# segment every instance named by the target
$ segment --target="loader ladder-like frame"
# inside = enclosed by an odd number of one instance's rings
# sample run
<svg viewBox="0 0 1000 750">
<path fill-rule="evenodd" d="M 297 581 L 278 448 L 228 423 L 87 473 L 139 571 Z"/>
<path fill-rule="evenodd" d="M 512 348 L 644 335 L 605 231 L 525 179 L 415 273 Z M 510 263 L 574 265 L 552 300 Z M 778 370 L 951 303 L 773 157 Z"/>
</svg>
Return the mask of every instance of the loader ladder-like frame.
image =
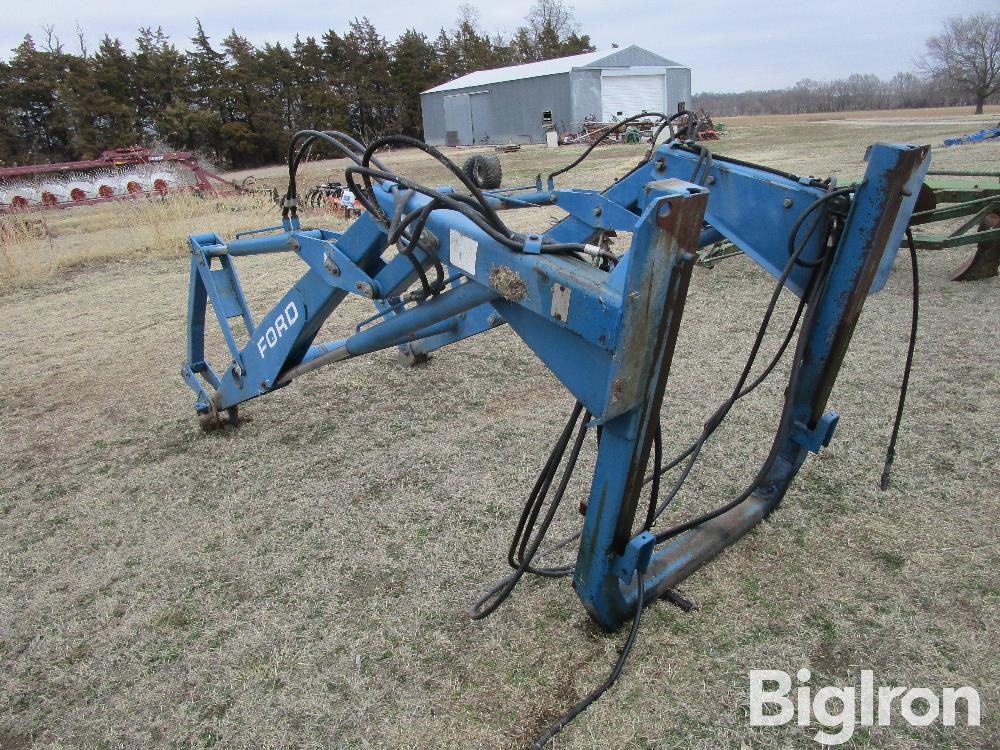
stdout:
<svg viewBox="0 0 1000 750">
<path fill-rule="evenodd" d="M 322 365 L 396 346 L 416 355 L 508 323 L 603 427 L 575 570 L 574 587 L 589 612 L 604 628 L 615 628 L 636 611 L 636 571 L 645 572 L 645 597 L 652 601 L 749 530 L 775 508 L 807 454 L 829 444 L 838 416 L 825 408 L 866 296 L 884 285 L 929 162 L 929 147 L 878 144 L 869 149 L 866 176 L 856 189 L 818 294 L 811 297 L 807 339 L 800 343 L 801 361 L 789 395 L 792 418 L 775 439 L 776 458 L 750 497 L 727 512 L 657 544 L 653 532 L 635 530 L 635 518 L 697 248 L 726 237 L 777 278 L 788 261 L 788 239 L 804 210 L 828 192 L 825 184 L 718 157 L 707 163 L 694 149 L 668 144 L 605 192 L 550 189 L 492 196 L 497 209 L 557 204 L 570 214 L 545 235 L 560 242 L 591 242 L 609 229 L 632 232 L 630 249 L 609 273 L 573 256 L 542 253 L 542 236 L 528 235 L 523 252 L 501 244 L 462 213 L 441 208 L 431 212 L 413 258 L 426 268 L 438 257 L 450 277 L 444 292 L 427 300 L 407 301 L 403 294 L 417 278 L 411 257 L 386 257 L 387 230 L 367 213 L 343 233 L 300 229 L 294 222 L 226 243 L 215 234 L 192 235 L 188 357 L 181 374 L 196 393 L 196 411 L 209 421 Z M 234 257 L 277 252 L 295 252 L 309 269 L 258 323 L 253 319 L 236 275 Z M 378 311 L 345 339 L 314 344 L 321 325 L 349 293 L 373 299 Z M 802 258 L 784 282 L 796 295 L 806 295 L 826 238 L 802 233 Z M 209 303 L 220 324 L 233 361 L 224 371 L 215 372 L 204 357 L 204 325 Z M 375 196 L 388 216 L 401 204 L 408 215 L 426 205 L 430 198 L 385 183 L 374 185 Z M 249 335 L 241 347 L 228 323 L 240 317 Z M 695 175 L 705 187 L 686 182 Z"/>
</svg>

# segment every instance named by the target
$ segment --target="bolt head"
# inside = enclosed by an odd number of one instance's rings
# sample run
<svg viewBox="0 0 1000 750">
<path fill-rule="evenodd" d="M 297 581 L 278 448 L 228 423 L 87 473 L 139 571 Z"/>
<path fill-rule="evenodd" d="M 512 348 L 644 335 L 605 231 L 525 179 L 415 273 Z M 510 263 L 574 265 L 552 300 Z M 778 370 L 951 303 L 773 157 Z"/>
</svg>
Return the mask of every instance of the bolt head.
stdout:
<svg viewBox="0 0 1000 750">
<path fill-rule="evenodd" d="M 793 202 L 791 198 L 785 198 L 783 201 L 783 206 L 786 208 L 791 208 L 793 204 Z"/>
</svg>

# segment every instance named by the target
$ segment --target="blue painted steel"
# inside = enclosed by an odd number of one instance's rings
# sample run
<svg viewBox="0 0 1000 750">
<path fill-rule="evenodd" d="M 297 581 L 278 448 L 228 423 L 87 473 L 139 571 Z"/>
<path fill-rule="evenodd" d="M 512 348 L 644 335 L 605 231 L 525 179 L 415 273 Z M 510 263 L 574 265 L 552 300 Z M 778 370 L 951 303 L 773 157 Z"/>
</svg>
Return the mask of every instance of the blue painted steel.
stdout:
<svg viewBox="0 0 1000 750">
<path fill-rule="evenodd" d="M 534 205 L 554 205 L 568 212 L 569 216 L 548 231 L 547 236 L 566 242 L 590 241 L 602 230 L 631 231 L 627 216 L 636 216 L 644 206 L 644 186 L 654 180 L 669 178 L 692 180 L 697 170 L 711 192 L 705 219 L 710 226 L 699 242 L 699 247 L 724 239 L 730 240 L 776 277 L 780 275 L 788 256 L 787 242 L 793 223 L 807 206 L 827 191 L 818 181 L 794 179 L 787 175 L 714 156 L 710 167 L 697 169 L 701 155 L 684 146 L 668 144 L 659 148 L 653 159 L 640 166 L 600 194 L 583 190 L 561 190 L 535 191 L 497 197 L 494 205 L 501 209 L 516 208 L 511 197 Z M 798 268 L 792 274 L 786 286 L 800 296 L 810 275 L 808 269 Z M 820 252 L 820 236 L 818 232 L 807 243 L 802 255 L 803 260 L 813 260 Z M 808 230 L 808 223 L 798 237 L 804 239 Z"/>
<path fill-rule="evenodd" d="M 774 462 L 746 502 L 653 548 L 650 532 L 633 527 L 696 248 L 725 236 L 776 277 L 787 264 L 790 229 L 805 208 L 827 192 L 823 185 L 716 157 L 711 162 L 687 148 L 666 144 L 648 161 L 604 191 L 544 190 L 490 198 L 500 208 L 533 205 L 559 206 L 568 215 L 544 235 L 528 235 L 524 253 L 499 243 L 463 214 L 442 208 L 432 212 L 427 222 L 427 245 L 413 255 L 427 269 L 439 258 L 454 279 L 443 293 L 424 301 L 401 296 L 417 277 L 409 258 L 388 253 L 386 229 L 366 213 L 344 233 L 302 229 L 288 220 L 283 231 L 226 242 L 212 233 L 193 235 L 187 357 L 181 375 L 196 394 L 197 412 L 224 410 L 267 392 L 325 364 L 402 344 L 422 353 L 508 323 L 591 414 L 602 430 L 573 583 L 588 612 L 603 626 L 612 629 L 635 612 L 634 571 L 646 569 L 646 596 L 651 600 L 698 568 L 773 510 L 808 453 L 830 443 L 838 417 L 825 409 L 865 297 L 884 284 L 930 160 L 927 147 L 877 145 L 870 150 L 866 174 L 853 199 L 819 297 L 810 306 L 811 325 L 802 346 L 799 374 L 789 391 L 790 425 L 777 431 Z M 290 251 L 307 267 L 303 275 L 261 321 L 254 321 L 240 287 L 233 257 Z M 609 229 L 631 232 L 632 244 L 610 274 L 577 257 L 542 253 L 544 240 L 591 244 Z M 371 297 L 382 314 L 368 320 L 350 337 L 327 343 L 314 342 L 319 329 L 348 294 Z M 233 361 L 218 373 L 208 364 L 204 348 L 205 315 L 211 304 Z M 430 199 L 386 185 L 375 185 L 375 197 L 388 214 L 403 199 L 407 213 L 422 208 Z M 790 274 L 787 287 L 801 296 L 815 270 L 802 265 Z M 241 317 L 249 339 L 241 350 L 228 321 Z M 803 258 L 818 258 L 822 239 L 819 232 L 807 242 Z"/>
<path fill-rule="evenodd" d="M 914 209 L 919 192 L 931 164 L 927 159 L 920 168 L 915 169 L 898 196 L 899 204 L 895 211 L 895 220 L 892 225 L 887 242 L 888 247 L 897 249 L 901 246 L 910 217 Z M 870 172 L 872 167 L 888 167 L 894 162 L 897 155 L 893 150 L 887 150 L 885 146 L 880 144 L 869 148 L 865 156 Z M 871 285 L 871 292 L 875 293 L 883 289 L 891 273 L 896 254 L 894 250 L 884 254 L 880 262 Z M 896 186 L 887 184 L 884 177 L 881 185 L 863 185 L 855 198 L 859 201 L 871 201 L 879 192 L 894 191 Z M 914 147 L 901 144 L 892 148 L 906 150 Z"/>
<path fill-rule="evenodd" d="M 642 531 L 630 540 L 621 556 L 613 558 L 611 567 L 614 574 L 624 583 L 629 583 L 636 572 L 645 574 L 652 559 L 656 541 L 655 535 L 648 531 Z"/>
<path fill-rule="evenodd" d="M 838 412 L 832 411 L 823 415 L 813 428 L 801 422 L 795 422 L 792 427 L 794 441 L 811 452 L 818 453 L 821 448 L 829 445 L 832 439 L 840 418 Z"/>
<path fill-rule="evenodd" d="M 646 596 L 651 600 L 678 582 L 747 531 L 777 505 L 808 453 L 816 445 L 815 434 L 830 436 L 835 417 L 822 422 L 824 409 L 864 301 L 884 254 L 894 254 L 900 243 L 895 231 L 902 215 L 904 226 L 912 209 L 916 193 L 910 187 L 929 167 L 929 148 L 877 145 L 871 151 L 865 179 L 847 217 L 822 296 L 810 312 L 816 318 L 805 346 L 801 371 L 791 395 L 792 422 L 806 427 L 778 434 L 777 460 L 749 499 L 718 518 L 681 534 L 655 553 L 646 578 Z M 626 548 L 620 534 L 623 519 L 630 527 L 635 509 L 622 468 L 627 466 L 636 427 L 627 423 L 609 423 L 604 429 L 575 572 L 575 588 L 591 615 L 605 627 L 614 628 L 634 611 L 635 587 L 619 585 L 614 562 Z M 618 535 L 614 534 L 612 518 L 617 523 Z"/>
</svg>

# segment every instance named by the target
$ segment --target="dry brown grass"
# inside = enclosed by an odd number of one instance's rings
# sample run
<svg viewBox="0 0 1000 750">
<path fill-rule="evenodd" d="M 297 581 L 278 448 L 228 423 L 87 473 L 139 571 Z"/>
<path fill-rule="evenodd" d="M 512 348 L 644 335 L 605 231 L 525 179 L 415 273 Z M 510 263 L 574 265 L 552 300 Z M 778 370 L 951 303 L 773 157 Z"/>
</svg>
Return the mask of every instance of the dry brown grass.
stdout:
<svg viewBox="0 0 1000 750">
<path fill-rule="evenodd" d="M 996 122 L 1000 116 L 1000 105 L 985 105 L 983 115 L 976 115 L 971 107 L 943 107 L 916 109 L 898 109 L 799 114 L 789 115 L 765 115 L 718 118 L 729 124 L 751 127 L 763 123 L 800 122 L 812 123 L 833 120 L 849 121 L 868 120 L 874 123 L 881 121 L 899 121 L 926 123 L 945 120 L 952 124 L 967 123 L 974 126 L 982 122 Z"/>
<path fill-rule="evenodd" d="M 187 235 L 205 226 L 217 227 L 221 234 L 231 233 L 247 227 L 275 221 L 275 205 L 263 194 L 201 198 L 188 193 L 168 197 L 125 201 L 56 211 L 22 214 L 0 214 L 0 283 L 17 286 L 36 285 L 66 271 L 113 261 L 131 262 L 153 257 L 179 257 L 187 253 Z"/>
<path fill-rule="evenodd" d="M 859 177 L 864 171 L 864 150 L 871 142 L 918 142 L 941 146 L 943 139 L 995 125 L 1000 116 L 1000 106 L 992 106 L 982 115 L 970 115 L 970 108 L 947 108 L 729 118 L 722 118 L 730 133 L 720 141 L 709 144 L 713 151 L 803 174 L 834 175 L 843 180 Z M 535 175 L 566 164 L 582 152 L 585 146 L 569 146 L 550 151 L 542 146 L 527 146 L 516 154 L 501 154 L 505 185 L 533 184 Z M 610 177 L 624 173 L 641 155 L 645 148 L 616 145 L 598 148 L 573 174 L 571 185 L 596 188 L 607 184 Z M 1000 166 L 995 142 L 934 150 L 934 167 L 939 168 L 997 170 Z M 416 179 L 432 184 L 454 184 L 455 180 L 436 163 L 416 150 L 403 150 L 386 159 Z M 344 160 L 312 161 L 302 184 L 343 179 Z M 229 175 L 236 180 L 252 173 L 262 183 L 284 188 L 287 171 L 282 165 Z M 482 147 L 441 148 L 460 165 L 469 155 L 490 149 Z"/>
<path fill-rule="evenodd" d="M 194 424 L 191 394 L 177 376 L 183 354 L 187 266 L 180 257 L 131 258 L 129 264 L 92 267 L 28 288 L 7 289 L 0 303 L 0 356 L 7 382 L 0 403 L 0 748 L 523 748 L 541 724 L 603 678 L 623 637 L 595 632 L 566 581 L 530 581 L 489 621 L 471 624 L 464 613 L 475 596 L 498 576 L 520 505 L 571 403 L 565 391 L 506 327 L 441 351 L 427 367 L 401 371 L 390 352 L 343 362 L 245 407 L 255 419 L 234 431 L 203 435 Z M 776 515 L 681 587 L 700 607 L 689 615 L 662 604 L 650 609 L 631 660 L 616 688 L 556 739 L 554 749 L 697 749 L 817 747 L 803 728 L 748 729 L 747 670 L 812 668 L 816 684 L 855 682 L 859 668 L 871 668 L 886 685 L 977 685 L 984 698 L 984 727 L 977 730 L 861 730 L 847 747 L 900 749 L 1000 747 L 997 548 L 1000 361 L 997 279 L 959 286 L 946 280 L 965 252 L 924 253 L 922 322 L 910 402 L 891 491 L 875 490 L 908 333 L 909 267 L 904 257 L 885 290 L 869 301 L 831 402 L 843 417 L 833 445 L 807 463 Z M 667 451 L 685 445 L 726 391 L 742 361 L 772 281 L 744 258 L 695 272 L 664 407 Z M 675 512 L 684 515 L 716 504 L 755 470 L 773 429 L 781 378 L 746 400 L 708 450 Z M 265 256 L 239 267 L 259 313 L 304 270 L 291 256 Z M 865 142 L 827 144 L 801 128 L 820 170 L 859 157 Z M 606 150 L 580 182 L 605 182 L 635 158 L 633 152 Z M 528 149 L 509 171 L 525 174 L 567 156 Z M 342 330 L 370 312 L 370 305 L 351 298 L 332 327 Z M 220 231 L 219 222 L 249 218 L 215 213 L 191 229 Z M 804 144 L 794 141 L 785 161 L 805 164 Z M 555 534 L 578 522 L 569 502 Z M 759 139 L 750 126 L 724 150 Z M 904 140 L 905 127 L 867 137 Z"/>
</svg>

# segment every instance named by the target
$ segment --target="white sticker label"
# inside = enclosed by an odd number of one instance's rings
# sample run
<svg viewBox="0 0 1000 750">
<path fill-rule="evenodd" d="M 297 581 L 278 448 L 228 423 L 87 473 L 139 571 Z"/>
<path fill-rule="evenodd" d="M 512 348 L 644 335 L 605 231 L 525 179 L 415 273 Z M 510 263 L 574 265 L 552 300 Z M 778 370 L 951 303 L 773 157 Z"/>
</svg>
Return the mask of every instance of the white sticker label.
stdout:
<svg viewBox="0 0 1000 750">
<path fill-rule="evenodd" d="M 465 236 L 452 228 L 449 234 L 451 263 L 462 270 L 472 275 L 476 274 L 476 262 L 478 247 L 478 243 L 473 239 Z"/>
</svg>

